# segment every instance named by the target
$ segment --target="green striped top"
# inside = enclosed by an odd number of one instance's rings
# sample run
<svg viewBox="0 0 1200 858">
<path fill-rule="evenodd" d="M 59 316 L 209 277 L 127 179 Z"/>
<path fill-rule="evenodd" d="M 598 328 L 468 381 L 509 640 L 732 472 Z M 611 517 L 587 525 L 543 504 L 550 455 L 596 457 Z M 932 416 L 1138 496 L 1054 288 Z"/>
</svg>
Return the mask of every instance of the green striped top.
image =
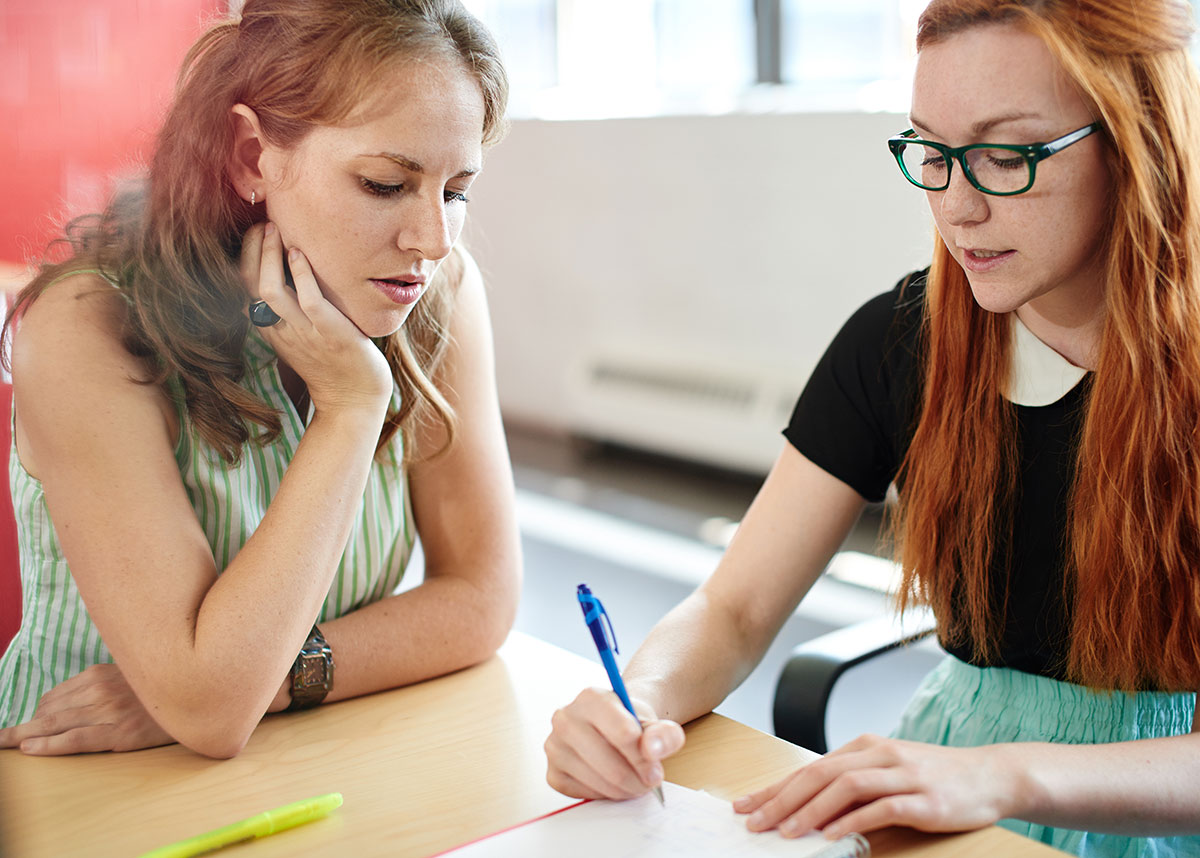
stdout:
<svg viewBox="0 0 1200 858">
<path fill-rule="evenodd" d="M 0 661 L 0 727 L 29 721 L 42 694 L 91 665 L 113 659 L 88 615 L 63 556 L 40 484 L 18 462 L 14 441 L 10 458 L 9 477 L 17 520 L 23 593 L 22 625 Z M 274 353 L 253 328 L 245 349 L 247 372 L 240 384 L 281 412 L 282 432 L 270 445 L 248 444 L 237 466 L 230 466 L 199 437 L 180 404 L 180 436 L 175 455 L 190 501 L 211 547 L 218 572 L 224 570 L 262 520 L 306 429 L 282 385 Z M 395 592 L 412 551 L 415 530 L 403 461 L 403 442 L 399 431 L 375 459 L 351 534 L 318 621 L 339 617 Z"/>
</svg>

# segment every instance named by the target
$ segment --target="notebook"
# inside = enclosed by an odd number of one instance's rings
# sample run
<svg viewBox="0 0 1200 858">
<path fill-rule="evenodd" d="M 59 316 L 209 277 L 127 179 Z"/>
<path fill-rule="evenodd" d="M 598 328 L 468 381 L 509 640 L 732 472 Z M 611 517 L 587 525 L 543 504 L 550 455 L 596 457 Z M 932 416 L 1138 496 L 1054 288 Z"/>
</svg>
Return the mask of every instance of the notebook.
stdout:
<svg viewBox="0 0 1200 858">
<path fill-rule="evenodd" d="M 651 794 L 623 802 L 597 800 L 581 802 L 440 854 L 453 858 L 560 858 L 565 855 L 574 858 L 703 858 L 707 856 L 761 858 L 784 856 L 791 858 L 863 858 L 870 855 L 869 843 L 858 833 L 833 842 L 816 833 L 798 838 L 784 838 L 776 831 L 753 833 L 745 827 L 745 816 L 734 812 L 730 804 L 707 793 L 664 782 L 665 807 Z"/>
</svg>

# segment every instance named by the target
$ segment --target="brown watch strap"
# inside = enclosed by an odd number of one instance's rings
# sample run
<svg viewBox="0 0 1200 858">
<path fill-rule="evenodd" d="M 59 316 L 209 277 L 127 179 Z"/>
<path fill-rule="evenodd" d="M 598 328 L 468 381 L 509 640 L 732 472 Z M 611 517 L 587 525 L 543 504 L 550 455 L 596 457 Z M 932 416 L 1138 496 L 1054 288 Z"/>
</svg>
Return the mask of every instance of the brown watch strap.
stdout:
<svg viewBox="0 0 1200 858">
<path fill-rule="evenodd" d="M 290 673 L 291 683 L 291 701 L 288 707 L 289 711 L 313 707 L 322 702 L 333 686 L 334 662 L 332 656 L 332 651 L 318 627 L 314 625 L 310 634 L 294 662 Z"/>
</svg>

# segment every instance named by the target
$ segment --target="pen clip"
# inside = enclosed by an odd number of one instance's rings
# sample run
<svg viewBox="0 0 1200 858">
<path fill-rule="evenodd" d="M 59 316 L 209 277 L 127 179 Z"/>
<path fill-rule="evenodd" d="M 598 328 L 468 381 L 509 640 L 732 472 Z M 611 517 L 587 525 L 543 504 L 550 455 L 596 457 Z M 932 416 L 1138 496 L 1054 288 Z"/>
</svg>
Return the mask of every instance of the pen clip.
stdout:
<svg viewBox="0 0 1200 858">
<path fill-rule="evenodd" d="M 611 642 L 610 648 L 619 655 L 619 650 L 611 620 L 605 608 L 598 598 L 589 592 L 579 592 L 577 596 L 579 601 L 585 606 L 585 621 L 590 627 L 593 622 L 600 621 L 600 629 L 606 643 Z"/>
</svg>

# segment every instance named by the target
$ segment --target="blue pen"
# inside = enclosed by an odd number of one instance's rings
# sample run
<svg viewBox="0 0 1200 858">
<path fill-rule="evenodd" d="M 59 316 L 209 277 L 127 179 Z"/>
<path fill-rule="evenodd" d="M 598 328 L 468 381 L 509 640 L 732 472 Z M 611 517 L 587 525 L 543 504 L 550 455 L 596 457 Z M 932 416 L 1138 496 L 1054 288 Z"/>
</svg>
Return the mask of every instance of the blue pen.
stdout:
<svg viewBox="0 0 1200 858">
<path fill-rule="evenodd" d="M 613 655 L 614 651 L 619 652 L 611 620 L 600 600 L 592 594 L 588 586 L 580 583 L 577 588 L 577 598 L 580 603 L 586 623 L 593 638 L 613 689 L 625 707 L 641 725 L 625 687 Z M 665 805 L 661 784 L 652 788 L 661 804 Z M 607 635 L 602 620 L 607 622 Z M 612 639 L 611 648 L 609 642 L 610 634 Z"/>
</svg>

